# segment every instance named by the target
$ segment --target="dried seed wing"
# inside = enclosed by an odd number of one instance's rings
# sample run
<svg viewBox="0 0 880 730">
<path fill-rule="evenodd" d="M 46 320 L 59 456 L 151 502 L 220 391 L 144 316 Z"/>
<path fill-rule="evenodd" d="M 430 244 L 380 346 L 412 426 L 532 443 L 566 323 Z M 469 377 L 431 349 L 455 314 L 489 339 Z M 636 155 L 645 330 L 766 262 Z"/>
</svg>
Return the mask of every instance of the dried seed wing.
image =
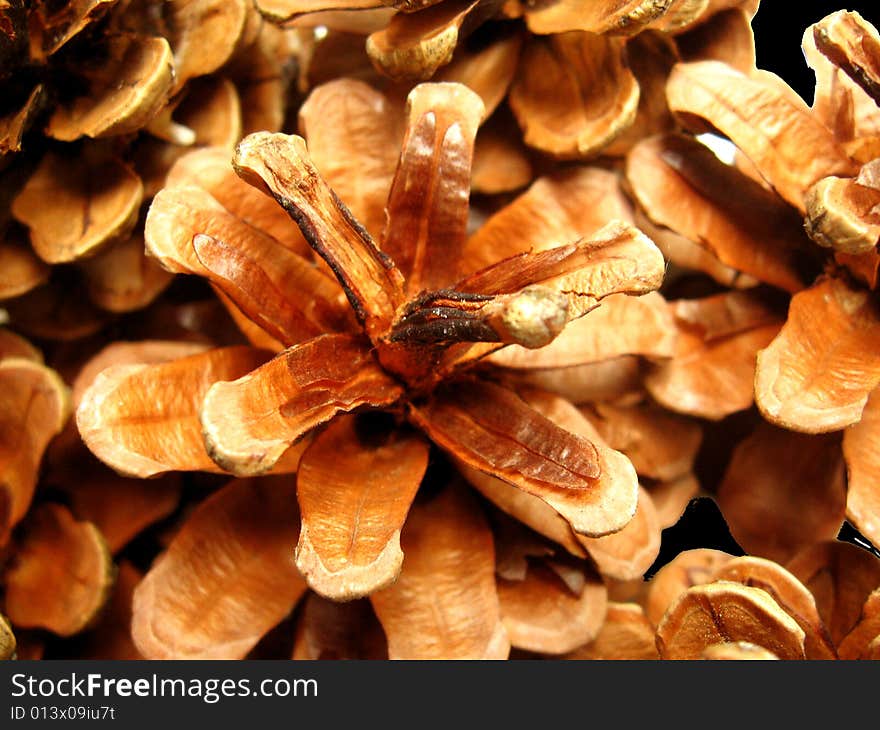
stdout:
<svg viewBox="0 0 880 730">
<path fill-rule="evenodd" d="M 244 315 L 269 335 L 286 346 L 309 339 L 325 332 L 353 328 L 353 324 L 346 320 L 347 310 L 335 296 L 339 290 L 334 283 L 310 262 L 286 249 L 275 246 L 265 248 L 254 245 L 248 250 L 241 250 L 223 240 L 201 233 L 194 236 L 191 243 L 192 249 L 213 284 L 227 296 Z"/>
<path fill-rule="evenodd" d="M 252 346 L 276 354 L 285 349 L 284 345 L 266 332 L 246 315 L 216 284 L 212 288 L 221 306 L 225 307 L 226 312 L 233 321 L 238 329 Z"/>
<path fill-rule="evenodd" d="M 95 253 L 102 246 L 127 234 L 135 224 L 143 193 L 143 186 L 137 175 L 123 162 L 115 158 L 97 159 L 82 154 L 76 157 L 64 157 L 50 151 L 43 158 L 36 170 L 12 202 L 12 215 L 29 228 L 31 242 L 37 254 L 48 263 L 64 263 Z M 46 200 L 53 200 L 53 205 L 46 205 Z"/>
<path fill-rule="evenodd" d="M 491 194 L 510 193 L 527 185 L 533 179 L 533 169 L 528 152 L 520 141 L 518 133 L 512 133 L 512 126 L 516 122 L 503 111 L 490 117 L 480 129 L 475 140 L 472 166 L 471 185 L 471 193 Z M 463 270 L 472 268 L 464 260 Z"/>
<path fill-rule="evenodd" d="M 36 363 L 43 363 L 43 357 L 42 352 L 24 338 L 10 330 L 0 327 L 0 361 L 9 358 L 20 358 L 32 361 Z"/>
<path fill-rule="evenodd" d="M 720 581 L 690 588 L 676 600 L 664 616 L 657 629 L 657 645 L 662 659 L 697 659 L 708 646 L 727 641 L 746 641 L 764 648 L 782 659 L 804 659 L 804 632 L 792 618 L 763 590 L 732 582 Z"/>
<path fill-rule="evenodd" d="M 627 355 L 613 359 L 585 365 L 543 370 L 508 371 L 518 382 L 561 395 L 574 404 L 581 404 L 605 399 L 638 398 L 643 391 L 640 357 Z"/>
<path fill-rule="evenodd" d="M 188 152 L 177 160 L 168 172 L 164 187 L 170 188 L 195 186 L 202 188 L 228 211 L 254 229 L 269 235 L 284 246 L 299 254 L 310 254 L 310 249 L 296 226 L 273 198 L 243 181 L 233 170 L 229 149 L 214 147 L 204 147 Z"/>
<path fill-rule="evenodd" d="M 863 607 L 859 621 L 840 643 L 839 652 L 841 659 L 865 659 L 870 658 L 871 644 L 880 634 L 880 587 L 869 595 Z"/>
<path fill-rule="evenodd" d="M 111 553 L 115 554 L 146 528 L 171 514 L 179 504 L 182 485 L 178 475 L 172 474 L 150 480 L 125 478 L 102 467 L 92 469 L 88 463 L 79 473 L 76 480 L 72 479 L 58 486 L 69 496 L 71 510 L 76 517 L 94 524 L 101 532 Z"/>
<path fill-rule="evenodd" d="M 674 354 L 677 332 L 672 315 L 663 297 L 658 292 L 650 292 L 637 298 L 626 294 L 612 294 L 605 298 L 600 305 L 587 316 L 569 323 L 556 339 L 542 348 L 530 350 L 513 344 L 487 357 L 487 361 L 509 368 L 526 369 L 564 368 L 610 360 L 625 355 L 639 355 L 659 358 L 670 357 Z"/>
<path fill-rule="evenodd" d="M 591 419 L 600 434 L 610 447 L 622 452 L 631 460 L 639 475 L 663 481 L 674 480 L 691 472 L 702 439 L 702 430 L 698 422 L 668 412 L 651 404 L 645 403 L 634 406 L 627 406 L 599 402 L 594 407 L 596 417 Z"/>
<path fill-rule="evenodd" d="M 459 460 L 456 467 L 470 485 L 501 510 L 545 537 L 563 547 L 571 554 L 580 558 L 587 558 L 587 552 L 576 538 L 567 520 L 552 507 L 540 498 L 522 490 L 500 479 L 466 465 Z"/>
<path fill-rule="evenodd" d="M 119 341 L 113 342 L 101 350 L 87 361 L 79 370 L 73 382 L 71 394 L 73 407 L 78 407 L 86 390 L 103 370 L 113 365 L 136 364 L 156 364 L 168 362 L 206 351 L 210 346 L 201 343 L 164 340 L 143 340 L 135 342 Z"/>
<path fill-rule="evenodd" d="M 501 27 L 494 34 L 492 42 L 473 50 L 464 45 L 459 45 L 451 62 L 440 69 L 431 79 L 436 82 L 454 82 L 463 84 L 478 94 L 484 103 L 483 119 L 490 117 L 504 99 L 515 74 L 524 36 L 519 32 L 507 32 Z"/>
<path fill-rule="evenodd" d="M 209 345 L 186 341 L 151 340 L 146 339 L 137 342 L 121 341 L 112 342 L 79 366 L 72 384 L 71 397 L 73 411 L 77 409 L 87 388 L 91 386 L 98 374 L 112 365 L 164 363 L 205 351 Z M 62 488 L 80 486 L 94 494 L 99 492 L 100 488 L 90 490 L 85 475 L 91 473 L 89 464 L 83 472 L 79 470 L 78 463 L 83 457 L 83 444 L 74 419 L 68 422 L 62 434 L 54 444 L 49 456 L 49 462 L 54 473 L 50 475 L 54 482 L 59 482 Z M 107 539 L 106 525 L 88 515 L 78 514 L 78 516 L 96 523 Z M 77 464 L 77 479 L 70 478 L 73 472 L 69 466 Z M 99 482 L 108 472 L 101 467 Z M 111 549 L 115 549 L 112 539 L 108 539 Z M 163 333 L 168 328 L 163 319 Z"/>
<path fill-rule="evenodd" d="M 760 326 L 731 337 L 707 344 L 679 334 L 679 350 L 671 360 L 656 367 L 645 379 L 645 387 L 660 404 L 680 413 L 715 420 L 719 420 L 733 413 L 750 408 L 754 399 L 754 370 L 756 354 L 775 337 L 779 330 L 779 325 Z"/>
<path fill-rule="evenodd" d="M 325 597 L 339 601 L 365 596 L 397 579 L 404 556 L 400 548 L 400 533 L 428 463 L 428 444 L 417 434 L 398 429 L 386 430 L 366 416 L 347 416 L 336 419 L 315 438 L 303 455 L 297 477 L 297 495 L 302 516 L 302 526 L 296 553 L 297 566 L 313 590 Z"/>
<path fill-rule="evenodd" d="M 331 601 L 311 592 L 305 599 L 296 629 L 292 658 L 296 660 L 388 659 L 387 644 L 382 628 L 369 602 L 365 600 L 342 602 Z"/>
<path fill-rule="evenodd" d="M 784 563 L 802 548 L 814 543 L 832 539 L 838 534 L 845 517 L 846 491 L 839 436 L 835 434 L 812 436 L 786 431 L 761 422 L 754 432 L 737 446 L 717 494 L 718 504 L 736 541 L 749 553 Z"/>
<path fill-rule="evenodd" d="M 413 417 L 437 443 L 466 465 L 496 477 L 540 499 L 568 521 L 574 531 L 589 535 L 603 535 L 621 529 L 634 515 L 637 498 L 637 484 L 634 469 L 622 455 L 592 440 L 589 424 L 571 405 L 550 394 L 533 394 L 527 404 L 507 389 L 484 382 L 453 387 L 424 406 L 412 408 Z"/>
<path fill-rule="evenodd" d="M 315 427 L 327 421 L 339 412 L 347 412 L 362 406 L 388 406 L 402 396 L 402 387 L 382 370 L 363 341 L 350 335 L 323 335 L 287 349 L 262 366 L 237 379 L 217 382 L 207 391 L 201 409 L 201 422 L 208 454 L 223 468 L 240 475 L 255 475 L 270 470 L 288 449 Z"/>
<path fill-rule="evenodd" d="M 483 269 L 456 284 L 455 288 L 460 291 L 491 295 L 515 292 L 531 285 L 543 285 L 565 294 L 569 300 L 569 319 L 575 319 L 590 311 L 602 298 L 615 293 L 643 294 L 657 289 L 662 282 L 666 266 L 661 251 L 634 225 L 613 220 L 589 238 L 554 248 L 520 254 Z"/>
<path fill-rule="evenodd" d="M 545 38 L 533 36 L 526 44 L 517 75 L 509 94 L 509 103 L 523 130 L 525 143 L 559 158 L 584 158 L 596 156 L 634 123 L 639 103 L 639 85 L 627 63 L 625 40 L 582 32 L 570 32 Z"/>
<path fill-rule="evenodd" d="M 238 174 L 253 186 L 270 193 L 297 223 L 310 245 L 329 265 L 342 285 L 354 310 L 371 334 L 385 329 L 403 298 L 403 279 L 393 262 L 381 253 L 368 234 L 320 176 L 309 158 L 302 138 L 280 134 L 257 133 L 247 137 L 237 147 L 233 163 Z"/>
<path fill-rule="evenodd" d="M 626 162 L 626 175 L 635 196 L 650 221 L 671 230 L 700 245 L 716 256 L 722 263 L 787 291 L 795 292 L 804 287 L 803 269 L 808 262 L 804 251 L 812 248 L 804 233 L 802 219 L 780 199 L 734 168 L 723 163 L 706 147 L 696 140 L 678 135 L 665 135 L 640 141 L 629 153 Z"/>
<path fill-rule="evenodd" d="M 11 625 L 6 617 L 0 614 L 0 660 L 8 660 L 14 658 L 16 654 L 16 638 L 13 632 Z"/>
<path fill-rule="evenodd" d="M 497 386 L 486 383 L 466 383 L 435 393 L 425 405 L 413 405 L 410 417 L 440 446 L 470 466 L 494 475 L 544 499 L 571 520 L 580 524 L 586 521 L 577 513 L 583 510 L 582 504 L 596 501 L 591 488 L 601 472 L 595 448 L 590 442 L 573 436 L 533 411 L 515 395 Z M 575 458 L 563 460 L 559 457 L 563 452 Z"/>
<path fill-rule="evenodd" d="M 759 283 L 756 279 L 722 263 L 713 252 L 700 244 L 668 228 L 654 224 L 642 211 L 637 210 L 635 217 L 638 226 L 658 247 L 669 262 L 679 268 L 704 273 L 723 286 L 738 289 L 752 288 Z"/>
<path fill-rule="evenodd" d="M 732 336 L 756 327 L 777 322 L 780 318 L 778 300 L 761 290 L 753 291 L 728 292 L 718 295 L 692 299 L 680 299 L 670 304 L 677 321 L 683 328 L 710 341 Z"/>
<path fill-rule="evenodd" d="M 378 70 L 395 81 L 420 81 L 428 79 L 441 67 L 449 63 L 457 46 L 462 27 L 468 20 L 468 16 L 480 4 L 475 0 L 445 0 L 415 13 L 402 12 L 395 15 L 384 29 L 375 32 L 368 36 L 366 43 L 367 54 Z"/>
<path fill-rule="evenodd" d="M 397 107 L 383 94 L 358 79 L 342 78 L 323 84 L 312 91 L 298 112 L 299 130 L 307 140 L 311 157 L 323 177 L 372 236 L 378 241 L 386 224 L 385 206 L 397 166 L 405 122 Z"/>
<path fill-rule="evenodd" d="M 577 539 L 590 555 L 602 575 L 608 578 L 625 581 L 642 577 L 655 561 L 660 551 L 661 529 L 658 516 L 649 493 L 640 486 L 635 516 L 620 530 L 607 536 L 592 538 L 578 535 Z"/>
<path fill-rule="evenodd" d="M 707 646 L 703 651 L 700 658 L 706 660 L 736 661 L 747 660 L 779 660 L 778 656 L 769 650 L 747 641 L 737 641 L 733 642 L 720 642 Z"/>
<path fill-rule="evenodd" d="M 241 251 L 285 249 L 277 240 L 224 207 L 207 189 L 181 180 L 176 184 L 163 189 L 154 197 L 146 218 L 144 234 L 147 252 L 159 260 L 167 270 L 177 273 L 187 273 L 205 276 L 209 273 L 200 262 L 192 246 L 192 240 L 195 235 L 202 234 L 214 236 Z M 194 175 L 192 171 L 184 168 L 180 173 L 184 179 Z"/>
<path fill-rule="evenodd" d="M 266 632 L 288 615 L 307 587 L 294 565 L 293 550 L 299 531 L 299 517 L 296 506 L 295 481 L 292 477 L 233 481 L 206 499 L 193 512 L 135 590 L 133 604 L 132 635 L 138 650 L 147 658 L 202 659 L 236 659 L 244 657 Z"/>
<path fill-rule="evenodd" d="M 747 75 L 756 67 L 756 55 L 754 34 L 751 27 L 749 14 L 739 6 L 718 13 L 706 22 L 676 37 L 676 44 L 684 61 L 714 60 L 723 62 Z"/>
<path fill-rule="evenodd" d="M 560 246 L 594 234 L 611 220 L 632 221 L 632 207 L 620 187 L 618 175 L 602 168 L 579 166 L 566 169 L 538 179 L 511 203 L 493 215 L 468 240 L 463 254 L 465 271 L 476 271 L 518 254 Z"/>
<path fill-rule="evenodd" d="M 103 309 L 112 312 L 125 312 L 141 309 L 157 298 L 172 281 L 172 275 L 145 253 L 143 234 L 135 233 L 128 238 L 113 244 L 94 256 L 78 263 L 85 276 L 90 299 Z"/>
<path fill-rule="evenodd" d="M 407 128 L 397 169 L 387 201 L 387 222 L 382 240 L 382 248 L 395 262 L 406 280 L 407 293 L 411 296 L 421 291 L 441 288 L 451 285 L 460 275 L 461 253 L 466 241 L 466 235 L 474 139 L 484 111 L 483 103 L 475 93 L 463 85 L 455 83 L 417 85 L 407 98 Z"/>
<path fill-rule="evenodd" d="M 247 347 L 238 346 L 211 350 L 163 364 L 153 365 L 118 365 L 104 370 L 84 393 L 77 411 L 77 425 L 84 442 L 100 459 L 122 474 L 140 477 L 148 477 L 175 470 L 195 470 L 220 471 L 205 449 L 199 416 L 203 398 L 209 387 L 217 381 L 233 379 L 251 371 L 266 360 L 268 352 Z"/>
<path fill-rule="evenodd" d="M 692 587 L 705 584 L 712 580 L 717 569 L 734 557 L 722 551 L 705 548 L 697 548 L 683 551 L 661 568 L 650 580 L 644 602 L 646 616 L 654 626 L 658 625 L 666 612 L 682 594 Z"/>
<path fill-rule="evenodd" d="M 83 68 L 89 89 L 86 93 L 58 106 L 50 118 L 46 130 L 47 136 L 64 141 L 72 141 L 82 136 L 99 137 L 122 135 L 138 132 L 154 118 L 169 97 L 175 75 L 171 49 L 166 38 L 135 34 L 109 35 L 104 42 L 106 56 L 99 63 Z"/>
<path fill-rule="evenodd" d="M 430 501 L 413 505 L 402 534 L 402 545 L 405 557 L 401 573 L 394 584 L 371 595 L 371 601 L 388 639 L 388 655 L 392 659 L 506 659 L 511 646 L 501 619 L 494 572 L 495 560 L 492 534 L 474 499 L 459 486 L 449 486 Z"/>
<path fill-rule="evenodd" d="M 96 624 L 90 631 L 81 651 L 77 656 L 83 659 L 106 660 L 140 660 L 144 658 L 134 645 L 131 634 L 132 604 L 133 592 L 144 575 L 130 561 L 124 560 L 119 563 L 112 593 Z"/>
<path fill-rule="evenodd" d="M 185 3 L 174 3 L 163 15 L 167 30 L 167 36 L 173 51 L 175 74 L 174 92 L 180 91 L 189 79 L 211 73 L 228 61 L 234 51 L 245 28 L 248 12 L 248 3 L 244 0 L 193 0 Z"/>
<path fill-rule="evenodd" d="M 171 271 L 196 274 L 206 277 L 234 302 L 239 311 L 277 340 L 288 345 L 326 331 L 351 327 L 349 310 L 336 283 L 308 260 L 229 212 L 206 191 L 193 185 L 164 189 L 154 199 L 147 217 L 145 232 L 147 250 Z"/>
<path fill-rule="evenodd" d="M 561 0 L 557 2 L 526 7 L 525 15 L 529 29 L 535 34 L 552 34 L 575 30 L 582 30 L 597 34 L 612 34 L 635 35 L 650 25 L 661 20 L 666 12 L 675 4 L 674 0 L 624 0 L 624 2 L 609 0 L 601 0 L 587 4 L 574 0 Z"/>
<path fill-rule="evenodd" d="M 814 598 L 804 585 L 781 565 L 766 559 L 747 555 L 735 558 L 720 566 L 714 574 L 714 580 L 734 581 L 766 591 L 798 624 L 805 631 L 805 653 L 807 659 L 837 659 L 837 653 L 826 628 L 819 615 Z"/>
<path fill-rule="evenodd" d="M 758 354 L 755 381 L 755 400 L 765 418 L 784 428 L 810 433 L 838 430 L 858 421 L 870 394 L 880 383 L 880 310 L 868 291 L 853 289 L 846 282 L 833 278 L 826 278 L 792 298 L 787 321 L 778 336 Z"/>
<path fill-rule="evenodd" d="M 8 357 L 0 361 L 0 545 L 6 544 L 11 528 L 22 519 L 29 508 L 37 481 L 40 464 L 45 450 L 51 439 L 61 431 L 70 413 L 70 401 L 68 389 L 56 372 L 29 358 Z"/>
<path fill-rule="evenodd" d="M 581 539 L 609 536 L 626 529 L 638 516 L 639 522 L 624 540 L 631 546 L 638 544 L 633 550 L 640 550 L 648 542 L 647 553 L 654 549 L 650 545 L 656 538 L 650 534 L 654 520 L 650 512 L 650 506 L 637 516 L 640 491 L 633 465 L 626 456 L 608 446 L 591 421 L 586 418 L 580 410 L 563 398 L 538 388 L 523 388 L 519 393 L 532 408 L 568 432 L 592 442 L 599 458 L 601 475 L 598 481 L 598 488 L 604 491 L 608 513 L 618 510 L 615 519 L 617 527 L 601 532 L 588 533 L 577 529 L 572 525 L 576 538 L 582 546 L 587 544 Z M 645 540 L 641 541 L 633 539 L 635 532 Z"/>
<path fill-rule="evenodd" d="M 659 658 L 654 639 L 654 628 L 645 616 L 642 607 L 636 604 L 608 602 L 605 620 L 597 636 L 590 642 L 563 657 L 572 660 L 655 660 Z"/>
<path fill-rule="evenodd" d="M 874 391 L 870 396 L 859 422 L 850 426 L 843 433 L 843 452 L 847 467 L 847 488 L 846 503 L 847 517 L 875 545 L 880 544 L 880 489 L 874 476 L 880 472 L 880 450 L 877 446 L 880 441 L 880 393 Z"/>
<path fill-rule="evenodd" d="M 755 362 L 759 350 L 769 344 L 780 330 L 782 316 L 755 295 L 743 292 L 731 292 L 698 299 L 670 303 L 679 329 L 676 354 L 668 361 L 657 364 L 645 378 L 645 387 L 658 402 L 673 411 L 715 420 L 719 420 L 732 413 L 748 408 L 754 401 Z"/>
<path fill-rule="evenodd" d="M 836 541 L 816 544 L 802 550 L 784 566 L 807 587 L 814 596 L 819 614 L 830 633 L 832 641 L 839 646 L 846 635 L 850 633 L 857 624 L 869 595 L 880 585 L 880 560 L 869 552 L 852 544 Z"/>
<path fill-rule="evenodd" d="M 719 61 L 702 61 L 676 65 L 667 84 L 667 98 L 672 111 L 705 120 L 728 137 L 744 152 L 781 196 L 803 214 L 804 210 L 803 195 L 819 179 L 831 175 L 846 175 L 853 172 L 851 161 L 826 127 L 811 115 L 808 109 L 796 103 L 776 84 L 760 78 L 749 77 Z"/>
<path fill-rule="evenodd" d="M 863 186 L 856 179 L 828 177 L 820 180 L 807 191 L 805 200 L 806 212 L 805 228 L 811 239 L 820 245 L 845 254 L 858 255 L 873 252 L 880 241 L 880 189 Z"/>
<path fill-rule="evenodd" d="M 7 233 L 6 240 L 0 242 L 0 301 L 22 295 L 42 284 L 48 279 L 50 272 L 50 267 L 36 256 L 32 248 L 25 243 L 20 244 L 10 239 Z"/>
<path fill-rule="evenodd" d="M 92 523 L 76 521 L 66 508 L 57 504 L 47 503 L 34 510 L 26 524 L 16 551 L 16 560 L 7 570 L 4 577 L 6 614 L 14 625 L 23 628 L 42 628 L 60 636 L 69 636 L 80 632 L 93 622 L 109 597 L 115 576 L 111 555 L 99 531 Z"/>
<path fill-rule="evenodd" d="M 497 589 L 503 623 L 514 647 L 534 652 L 556 655 L 570 651 L 592 640 L 599 632 L 605 617 L 607 601 L 607 590 L 601 578 L 587 562 L 578 564 L 575 568 L 582 577 L 583 585 L 579 592 L 572 591 L 544 561 L 537 560 L 529 564 L 526 576 L 520 580 L 509 580 L 499 577 Z"/>
<path fill-rule="evenodd" d="M 841 10 L 827 16 L 812 26 L 813 38 L 817 49 L 843 71 L 857 84 L 880 106 L 880 36 L 877 29 L 856 12 L 849 12 Z"/>
<path fill-rule="evenodd" d="M 275 23 L 290 21 L 309 14 L 340 9 L 340 0 L 255 0 L 255 6 L 261 15 Z M 382 7 L 387 5 L 380 0 L 345 0 L 344 7 L 350 10 L 362 10 Z"/>
</svg>

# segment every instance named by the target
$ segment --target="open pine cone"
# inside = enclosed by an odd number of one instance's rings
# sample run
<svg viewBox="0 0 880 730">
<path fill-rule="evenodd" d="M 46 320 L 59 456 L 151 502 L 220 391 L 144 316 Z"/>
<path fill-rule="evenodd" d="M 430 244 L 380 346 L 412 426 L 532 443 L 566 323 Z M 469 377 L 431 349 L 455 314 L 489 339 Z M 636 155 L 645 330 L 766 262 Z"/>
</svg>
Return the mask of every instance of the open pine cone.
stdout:
<svg viewBox="0 0 880 730">
<path fill-rule="evenodd" d="M 880 56 L 880 40 L 875 29 L 856 13 L 837 13 L 809 28 L 804 38 L 805 53 L 817 72 L 817 95 L 812 110 L 780 79 L 760 70 L 745 74 L 719 62 L 682 63 L 674 68 L 666 91 L 670 108 L 694 128 L 719 130 L 738 146 L 736 166 L 726 165 L 693 138 L 673 134 L 641 141 L 627 156 L 627 181 L 650 224 L 663 227 L 657 241 L 672 233 L 668 254 L 675 256 L 679 239 L 701 245 L 717 259 L 703 270 L 742 289 L 670 303 L 680 331 L 676 356 L 647 376 L 646 385 L 652 396 L 670 410 L 716 420 L 750 407 L 753 399 L 766 421 L 735 449 L 717 498 L 736 540 L 749 552 L 783 561 L 811 543 L 835 538 L 846 516 L 870 541 L 880 543 L 880 493 L 870 475 L 878 464 L 869 445 L 878 439 L 875 391 L 880 383 L 880 315 L 876 295 L 879 230 L 872 201 L 880 201 L 872 178 L 880 109 L 870 70 Z M 768 286 L 747 288 L 718 267 L 719 263 Z M 784 291 L 792 295 L 787 313 Z"/>
<path fill-rule="evenodd" d="M 400 162 L 384 170 L 356 121 L 316 137 L 312 156 L 336 161 L 324 173 L 345 187 L 340 197 L 327 185 L 300 137 L 260 132 L 241 141 L 230 166 L 207 153 L 184 158 L 152 204 L 146 226 L 147 247 L 168 269 L 208 277 L 257 347 L 214 349 L 161 365 L 126 365 L 102 371 L 77 408 L 77 424 L 88 447 L 118 471 L 144 477 L 179 469 L 221 470 L 245 477 L 297 471 L 296 478 L 234 482 L 199 507 L 134 593 L 134 639 L 147 656 L 241 656 L 291 608 L 305 584 L 334 601 L 369 597 L 388 638 L 389 656 L 506 656 L 509 646 L 495 588 L 493 539 L 478 504 L 453 483 L 417 498 L 433 442 L 479 489 L 501 504 L 536 499 L 581 558 L 589 552 L 589 540 L 621 530 L 633 519 L 639 497 L 635 470 L 626 458 L 607 447 L 582 414 L 555 395 L 505 386 L 504 371 L 483 361 L 506 343 L 539 349 L 614 292 L 647 293 L 660 285 L 665 263 L 655 246 L 632 225 L 612 222 L 589 238 L 521 241 L 525 251 L 463 277 L 472 144 L 483 111 L 479 96 L 459 84 L 425 84 L 410 93 Z M 371 94 L 378 109 L 382 96 L 358 84 L 339 82 L 305 105 L 346 105 L 352 94 Z M 279 529 L 240 533 L 261 514 Z M 213 616 L 199 635 L 181 630 L 207 611 Z M 379 229 L 376 214 L 387 195 L 388 224 Z M 227 555 L 246 546 L 252 557 L 243 564 Z M 295 543 L 300 580 L 286 558 Z M 303 526 L 296 537 L 294 493 L 299 503 Z M 374 175 L 360 182 L 351 173 L 372 167 Z M 338 167 L 339 151 L 348 143 L 346 171 Z M 229 510 L 247 503 L 245 524 Z M 303 240 L 328 268 L 307 258 Z M 196 596 L 213 596 L 209 607 Z M 438 587 L 455 583 L 454 593 Z"/>
<path fill-rule="evenodd" d="M 0 155 L 0 366 L 0 657 L 297 658 L 878 659 L 880 562 L 868 543 L 879 544 L 880 311 L 877 298 L 880 222 L 880 38 L 866 18 L 841 10 L 807 29 L 802 46 L 818 82 L 811 108 L 782 79 L 758 68 L 750 25 L 757 1 L 519 2 L 326 3 L 322 0 L 98 0 L 26 3 L 0 0 Z M 730 528 L 722 550 L 674 548 L 698 495 L 715 500 Z"/>
<path fill-rule="evenodd" d="M 17 0 L 0 6 L 0 80 L 5 90 L 0 116 L 0 173 L 3 190 L 0 205 L 0 298 L 17 328 L 39 338 L 70 340 L 96 332 L 118 314 L 146 307 L 169 285 L 172 277 L 144 254 L 143 215 L 173 161 L 194 145 L 233 146 L 244 134 L 257 129 L 280 129 L 283 119 L 290 34 L 264 23 L 248 2 L 121 0 L 23 3 Z"/>
</svg>

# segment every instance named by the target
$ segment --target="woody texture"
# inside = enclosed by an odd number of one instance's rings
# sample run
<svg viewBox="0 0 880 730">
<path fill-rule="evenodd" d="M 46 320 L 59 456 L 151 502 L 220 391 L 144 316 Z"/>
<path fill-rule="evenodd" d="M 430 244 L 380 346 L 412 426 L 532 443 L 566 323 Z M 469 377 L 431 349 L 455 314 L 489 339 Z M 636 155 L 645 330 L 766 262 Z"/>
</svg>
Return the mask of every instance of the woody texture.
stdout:
<svg viewBox="0 0 880 730">
<path fill-rule="evenodd" d="M 880 35 L 870 14 L 841 9 L 805 26 L 800 50 L 816 81 L 810 100 L 759 63 L 752 26 L 762 18 L 758 0 L 546 0 L 223 0 L 0 0 L 0 659 L 238 659 L 880 660 Z"/>
</svg>

